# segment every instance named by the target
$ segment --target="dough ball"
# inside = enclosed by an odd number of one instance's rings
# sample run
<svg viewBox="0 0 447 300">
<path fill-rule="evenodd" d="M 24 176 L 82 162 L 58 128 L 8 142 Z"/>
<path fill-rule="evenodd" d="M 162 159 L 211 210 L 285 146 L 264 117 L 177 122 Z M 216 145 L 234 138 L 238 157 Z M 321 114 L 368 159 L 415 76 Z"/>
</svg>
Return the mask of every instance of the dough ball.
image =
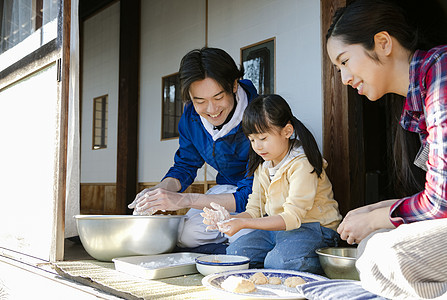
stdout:
<svg viewBox="0 0 447 300">
<path fill-rule="evenodd" d="M 302 278 L 298 276 L 292 276 L 294 277 L 289 277 L 284 281 L 284 285 L 288 287 L 292 287 L 293 288 L 299 285 L 306 283 L 306 281 Z"/>
<path fill-rule="evenodd" d="M 267 284 L 269 281 L 267 277 L 261 272 L 258 272 L 254 274 L 249 278 L 254 284 L 259 285 Z"/>
<path fill-rule="evenodd" d="M 222 288 L 227 291 L 238 293 L 248 293 L 252 292 L 256 290 L 255 285 L 253 282 L 242 277 L 236 276 L 230 276 L 224 280 L 221 285 L 221 289 Z"/>
<path fill-rule="evenodd" d="M 269 284 L 278 285 L 282 283 L 281 279 L 278 277 L 269 277 Z"/>
</svg>

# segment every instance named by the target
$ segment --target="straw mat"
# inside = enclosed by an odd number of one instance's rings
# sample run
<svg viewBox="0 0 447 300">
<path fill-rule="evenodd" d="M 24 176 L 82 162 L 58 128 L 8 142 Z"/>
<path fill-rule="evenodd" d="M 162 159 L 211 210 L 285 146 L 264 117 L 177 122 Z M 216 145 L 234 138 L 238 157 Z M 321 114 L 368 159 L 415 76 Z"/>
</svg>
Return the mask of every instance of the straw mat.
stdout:
<svg viewBox="0 0 447 300">
<path fill-rule="evenodd" d="M 97 260 L 85 260 L 81 261 L 64 261 L 53 263 L 53 267 L 56 271 L 61 276 L 91 287 L 96 288 L 112 295 L 126 299 L 217 299 L 213 292 L 202 285 L 201 281 L 203 277 L 201 274 L 184 275 L 176 277 L 152 280 L 141 279 L 115 270 L 113 263 L 96 261 Z"/>
</svg>

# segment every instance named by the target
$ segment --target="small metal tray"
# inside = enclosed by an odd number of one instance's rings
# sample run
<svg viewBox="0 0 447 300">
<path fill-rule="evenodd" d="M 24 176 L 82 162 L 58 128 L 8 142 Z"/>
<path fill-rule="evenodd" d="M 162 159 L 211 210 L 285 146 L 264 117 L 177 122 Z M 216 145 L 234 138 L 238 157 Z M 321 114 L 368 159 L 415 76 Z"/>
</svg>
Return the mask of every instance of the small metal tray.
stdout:
<svg viewBox="0 0 447 300">
<path fill-rule="evenodd" d="M 116 270 L 127 274 L 145 279 L 156 279 L 179 276 L 189 274 L 198 273 L 195 262 L 195 258 L 204 255 L 199 253 L 194 253 L 182 252 L 180 253 L 172 253 L 156 255 L 123 257 L 119 258 L 114 258 L 113 260 Z"/>
</svg>

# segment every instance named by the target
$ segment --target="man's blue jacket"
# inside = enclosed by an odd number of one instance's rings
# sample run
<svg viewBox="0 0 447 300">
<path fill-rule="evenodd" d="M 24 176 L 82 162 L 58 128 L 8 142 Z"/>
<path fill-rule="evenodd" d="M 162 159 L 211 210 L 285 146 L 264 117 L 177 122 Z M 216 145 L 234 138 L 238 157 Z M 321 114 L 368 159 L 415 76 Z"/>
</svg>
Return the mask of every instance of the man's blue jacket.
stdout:
<svg viewBox="0 0 447 300">
<path fill-rule="evenodd" d="M 237 190 L 234 194 L 236 205 L 236 212 L 241 212 L 245 211 L 248 197 L 252 190 L 253 177 L 246 177 L 250 143 L 243 133 L 241 122 L 226 135 L 214 141 L 203 125 L 199 115 L 195 110 L 191 102 L 185 106 L 185 108 L 179 123 L 179 148 L 176 152 L 174 160 L 174 164 L 169 170 L 163 179 L 167 177 L 175 178 L 179 180 L 182 187 L 180 192 L 183 192 L 186 188 L 192 184 L 197 174 L 197 170 L 202 167 L 205 162 L 217 170 L 216 184 L 228 184 L 237 186 Z M 257 92 L 251 81 L 247 80 L 240 80 L 239 83 L 246 93 L 249 102 L 257 96 Z"/>
</svg>

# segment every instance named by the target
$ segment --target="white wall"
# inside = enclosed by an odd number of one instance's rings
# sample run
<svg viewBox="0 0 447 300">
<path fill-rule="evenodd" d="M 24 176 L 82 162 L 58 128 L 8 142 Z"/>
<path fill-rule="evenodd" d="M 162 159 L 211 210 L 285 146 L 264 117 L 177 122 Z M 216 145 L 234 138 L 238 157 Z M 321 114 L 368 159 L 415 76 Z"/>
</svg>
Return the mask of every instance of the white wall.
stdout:
<svg viewBox="0 0 447 300">
<path fill-rule="evenodd" d="M 216 0 L 209 0 L 209 46 L 224 48 L 240 65 L 240 48 L 272 37 L 276 38 L 275 58 L 276 56 L 275 92 L 287 100 L 292 108 L 294 115 L 304 123 L 314 135 L 321 149 L 322 141 L 322 119 L 321 60 L 320 21 L 320 1 L 310 0 L 228 0 L 224 1 Z"/>
<path fill-rule="evenodd" d="M 311 130 L 320 146 L 322 145 L 322 103 L 321 80 L 320 2 L 312 0 L 209 0 L 208 30 L 208 46 L 223 48 L 240 64 L 240 48 L 272 37 L 276 38 L 276 92 L 284 97 L 290 104 L 295 115 Z M 155 1 L 142 1 L 141 71 L 139 146 L 139 182 L 155 182 L 161 179 L 173 162 L 173 157 L 178 146 L 178 140 L 160 141 L 161 111 L 161 77 L 178 71 L 180 60 L 190 49 L 203 47 L 205 43 L 205 0 L 179 1 L 175 0 Z M 203 180 L 203 169 L 198 175 L 197 180 Z M 208 178 L 212 177 L 213 172 L 208 171 Z"/>
<path fill-rule="evenodd" d="M 223 48 L 240 64 L 240 48 L 272 37 L 276 37 L 275 60 L 275 92 L 283 96 L 290 104 L 294 113 L 314 134 L 321 148 L 322 142 L 321 40 L 320 31 L 320 2 L 313 0 L 208 0 L 208 46 Z M 205 43 L 205 21 L 206 13 L 205 0 L 153 0 L 141 2 L 141 47 L 138 182 L 158 182 L 173 163 L 173 158 L 178 146 L 178 139 L 161 141 L 161 78 L 178 71 L 180 60 L 189 50 L 203 47 Z M 83 102 L 82 133 L 82 182 L 115 182 L 116 164 L 116 131 L 118 74 L 119 4 L 117 3 L 89 19 L 84 23 Z M 92 117 L 92 98 L 109 93 L 109 145 L 107 149 L 91 151 Z M 204 171 L 200 170 L 197 180 L 204 180 Z M 215 172 L 208 169 L 208 179 L 213 179 Z"/>
<path fill-rule="evenodd" d="M 180 1 L 175 0 L 154 0 L 141 2 L 141 43 L 140 104 L 139 145 L 139 163 L 138 182 L 157 182 L 162 178 L 173 163 L 174 154 L 178 147 L 178 139 L 161 141 L 161 125 L 162 77 L 178 72 L 181 58 L 190 50 L 203 47 L 205 43 L 205 0 L 197 0 Z M 204 178 L 202 174 L 197 179 Z"/>
<path fill-rule="evenodd" d="M 99 183 L 116 182 L 117 133 L 117 127 L 119 75 L 119 1 L 91 17 L 84 22 L 84 30 L 82 54 L 82 97 L 81 150 L 81 183 Z M 108 94 L 108 146 L 104 149 L 92 150 L 93 99 Z"/>
</svg>

